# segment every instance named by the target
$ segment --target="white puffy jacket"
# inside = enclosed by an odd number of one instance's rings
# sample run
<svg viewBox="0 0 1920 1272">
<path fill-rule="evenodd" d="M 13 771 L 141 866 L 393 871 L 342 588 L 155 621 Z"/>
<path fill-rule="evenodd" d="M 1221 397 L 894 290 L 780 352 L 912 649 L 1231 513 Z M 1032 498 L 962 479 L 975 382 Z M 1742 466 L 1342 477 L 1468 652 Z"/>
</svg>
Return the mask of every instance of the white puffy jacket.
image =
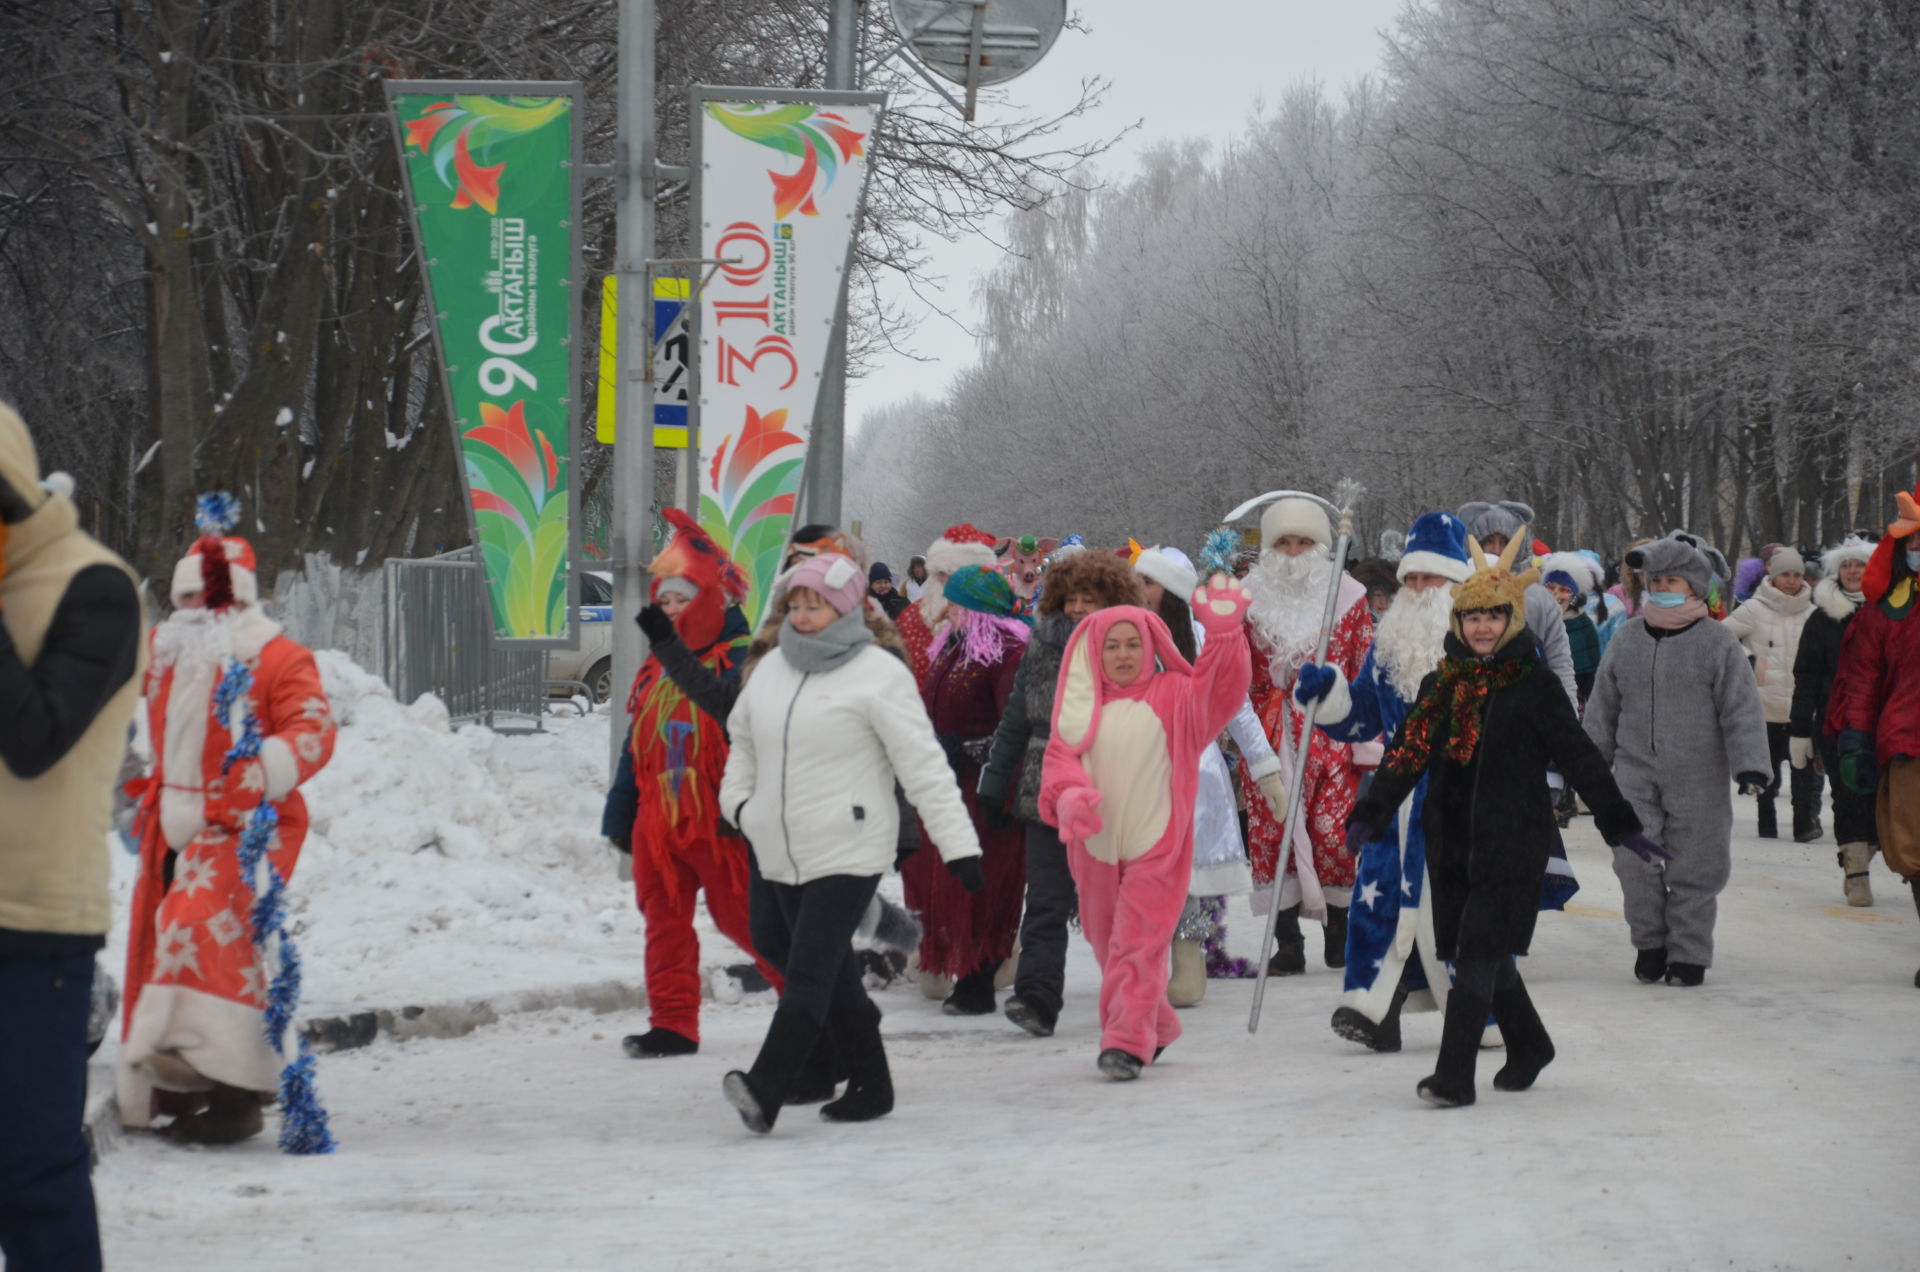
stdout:
<svg viewBox="0 0 1920 1272">
<path fill-rule="evenodd" d="M 1766 719 L 1769 723 L 1787 723 L 1790 718 L 1793 693 L 1793 668 L 1804 627 L 1812 611 L 1812 587 L 1803 584 L 1799 593 L 1788 597 L 1767 580 L 1762 583 L 1750 599 L 1731 613 L 1723 624 L 1736 635 L 1753 659 L 1755 680 L 1759 686 Z"/>
<path fill-rule="evenodd" d="M 832 874 L 880 875 L 895 863 L 899 812 L 893 789 L 897 779 L 947 862 L 982 852 L 946 754 L 937 739 L 910 670 L 894 655 L 870 644 L 831 672 L 800 673 L 777 647 L 765 653 L 739 695 L 727 724 L 731 747 L 720 791 L 720 807 L 751 843 L 764 878 L 793 886 Z"/>
</svg>

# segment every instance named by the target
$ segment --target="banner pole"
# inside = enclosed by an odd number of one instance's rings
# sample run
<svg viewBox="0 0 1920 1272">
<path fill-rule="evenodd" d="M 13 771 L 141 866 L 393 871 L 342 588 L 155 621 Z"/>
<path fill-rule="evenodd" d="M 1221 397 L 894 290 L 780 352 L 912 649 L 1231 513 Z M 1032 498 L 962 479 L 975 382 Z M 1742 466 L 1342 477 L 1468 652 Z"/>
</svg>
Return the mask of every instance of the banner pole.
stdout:
<svg viewBox="0 0 1920 1272">
<path fill-rule="evenodd" d="M 804 470 L 804 516 L 809 523 L 841 526 L 844 468 L 847 373 L 847 293 L 851 275 L 843 275 Z M 829 0 L 825 86 L 831 90 L 850 90 L 856 87 L 858 34 L 861 0 Z"/>
<path fill-rule="evenodd" d="M 619 29 L 617 194 L 617 271 L 622 302 L 618 310 L 613 515 L 610 552 L 615 597 L 609 770 L 615 774 L 630 725 L 626 711 L 627 690 L 647 654 L 645 638 L 632 620 L 647 600 L 645 566 L 652 556 L 654 461 L 652 430 L 652 386 L 647 376 L 652 299 L 647 264 L 654 252 L 656 179 L 654 122 L 656 17 L 654 0 L 620 0 Z"/>
</svg>

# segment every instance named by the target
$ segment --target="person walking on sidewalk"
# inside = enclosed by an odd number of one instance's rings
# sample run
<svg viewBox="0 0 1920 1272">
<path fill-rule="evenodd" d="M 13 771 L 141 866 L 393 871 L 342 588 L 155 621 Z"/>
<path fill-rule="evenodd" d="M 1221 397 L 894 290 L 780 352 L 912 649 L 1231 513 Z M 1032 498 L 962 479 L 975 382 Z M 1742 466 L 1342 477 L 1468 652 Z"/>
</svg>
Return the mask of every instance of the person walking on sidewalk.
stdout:
<svg viewBox="0 0 1920 1272">
<path fill-rule="evenodd" d="M 1613 856 L 1636 957 L 1633 973 L 1640 982 L 1686 987 L 1700 986 L 1712 960 L 1717 898 L 1731 876 L 1731 778 L 1748 794 L 1765 788 L 1768 750 L 1763 706 L 1743 649 L 1723 624 L 1711 621 L 1707 601 L 1716 563 L 1724 572 L 1725 560 L 1690 534 L 1680 531 L 1628 552 L 1625 565 L 1641 575 L 1645 589 L 1641 614 L 1621 627 L 1604 655 L 1583 723 L 1643 822 L 1672 857 L 1655 862 L 1618 849 Z"/>
<path fill-rule="evenodd" d="M 925 929 L 917 956 L 922 978 L 955 977 L 942 1009 L 950 1015 L 985 1015 L 996 1011 L 995 980 L 1000 965 L 1011 956 L 1019 928 L 1026 879 L 1024 834 L 1005 818 L 991 825 L 977 795 L 980 770 L 990 752 L 993 736 L 1012 698 L 1017 671 L 1031 637 L 1030 619 L 1015 616 L 1016 598 L 1003 573 L 972 564 L 956 570 L 946 582 L 947 619 L 935 640 L 929 668 L 920 683 L 922 699 L 974 817 L 975 836 L 983 851 L 984 891 L 963 890 L 939 862 L 946 854 L 915 853 L 900 869 L 908 908 L 919 917 Z M 921 839 L 939 845 L 938 830 L 923 820 Z"/>
<path fill-rule="evenodd" d="M 722 1091 L 751 1131 L 771 1131 L 823 1028 L 831 1024 L 848 1081 L 846 1094 L 822 1107 L 822 1117 L 837 1121 L 865 1121 L 891 1112 L 895 1097 L 876 1008 L 866 994 L 850 942 L 881 876 L 894 861 L 897 838 L 896 779 L 926 823 L 947 868 L 969 892 L 985 884 L 973 822 L 905 663 L 876 647 L 863 615 L 864 576 L 854 561 L 825 555 L 802 563 L 775 584 L 788 603 L 777 647 L 760 662 L 727 721 L 732 744 L 719 794 L 730 820 L 746 834 L 787 936 L 786 987 L 753 1065 L 726 1074 Z"/>
<path fill-rule="evenodd" d="M 1758 833 L 1761 838 L 1778 838 L 1776 799 L 1781 782 L 1780 768 L 1790 760 L 1790 721 L 1794 691 L 1794 668 L 1804 629 L 1815 609 L 1802 558 L 1793 547 L 1779 546 L 1767 557 L 1765 579 L 1758 583 L 1752 596 L 1728 616 L 1723 625 L 1735 634 L 1751 659 L 1765 714 L 1770 755 L 1768 785 L 1757 798 Z M 1824 833 L 1819 821 L 1820 773 L 1810 766 L 1789 766 L 1792 830 L 1795 843 L 1814 842 Z"/>
<path fill-rule="evenodd" d="M 979 777 L 978 795 L 983 817 L 992 825 L 1011 813 L 1020 820 L 1026 850 L 1027 884 L 1013 992 L 1002 1007 L 1008 1019 L 1036 1037 L 1051 1037 L 1062 1009 L 1069 924 L 1077 909 L 1077 896 L 1064 845 L 1055 829 L 1040 818 L 1039 798 L 1045 749 L 1050 736 L 1055 693 L 1067 641 L 1077 624 L 1100 609 L 1145 602 L 1140 580 L 1120 557 L 1105 551 L 1079 551 L 1054 560 L 1045 573 L 1034 634 L 1016 671 L 1014 685 Z"/>
<path fill-rule="evenodd" d="M 653 652 L 636 673 L 628 705 L 632 726 L 603 812 L 602 833 L 633 855 L 636 898 L 646 925 L 645 975 L 650 1031 L 622 1039 L 625 1051 L 636 1058 L 653 1059 L 693 1054 L 698 1051 L 701 990 L 699 941 L 693 926 L 696 895 L 704 890 L 708 911 L 720 933 L 752 957 L 759 972 L 777 990 L 782 982 L 778 969 L 758 952 L 751 934 L 747 849 L 724 823 L 716 792 L 729 755 L 725 727 L 695 705 Z M 651 597 L 691 655 L 724 681 L 736 678 L 748 641 L 748 624 L 736 604 L 746 592 L 746 579 L 692 518 L 677 508 L 664 512 L 675 534 L 651 566 Z"/>
<path fill-rule="evenodd" d="M 1619 851 L 1654 861 L 1665 854 L 1641 833 L 1641 823 L 1582 727 L 1563 688 L 1525 633 L 1526 590 L 1538 572 L 1511 573 L 1524 526 L 1499 558 L 1453 589 L 1447 653 L 1438 671 L 1427 677 L 1369 789 L 1349 818 L 1348 837 L 1355 847 L 1378 838 L 1400 804 L 1425 780 L 1424 824 L 1433 897 L 1436 955 L 1455 961 L 1456 978 L 1447 998 L 1440 1053 L 1434 1073 L 1418 1084 L 1417 1094 L 1431 1105 L 1454 1107 L 1475 1103 L 1475 1068 L 1489 1009 L 1497 1016 L 1506 1045 L 1506 1063 L 1493 1080 L 1499 1091 L 1527 1090 L 1557 1054 L 1514 962 L 1530 948 L 1544 873 L 1557 830 L 1545 768 L 1553 762 L 1593 809 L 1600 834 Z M 1483 560 L 1470 539 L 1469 560 Z"/>
<path fill-rule="evenodd" d="M 1831 799 L 1838 861 L 1843 877 L 1843 896 L 1850 907 L 1865 907 L 1873 905 L 1868 868 L 1879 843 L 1873 800 L 1841 782 L 1836 738 L 1824 728 L 1845 635 L 1863 600 L 1863 578 L 1874 544 L 1851 536 L 1821 556 L 1822 579 L 1813 589 L 1814 607 L 1803 630 L 1793 669 L 1793 697 L 1789 719 L 1789 756 L 1796 771 L 1817 764 L 1831 780 Z"/>
<path fill-rule="evenodd" d="M 1846 634 L 1826 720 L 1827 731 L 1837 734 L 1838 775 L 1855 793 L 1874 798 L 1879 844 L 1884 861 L 1913 889 L 1916 906 L 1920 908 L 1920 623 L 1911 621 L 1920 581 L 1920 490 L 1896 493 L 1897 515 L 1874 550 L 1862 578 L 1863 602 Z"/>
<path fill-rule="evenodd" d="M 1182 659 L 1164 622 L 1149 610 L 1128 606 L 1098 611 L 1076 629 L 1066 652 L 1044 765 L 1040 810 L 1067 845 L 1081 906 L 1082 927 L 1102 969 L 1099 1070 L 1117 1081 L 1137 1078 L 1183 1031 L 1166 993 L 1171 942 L 1184 907 L 1191 876 L 1193 816 L 1201 750 L 1212 743 L 1244 701 L 1252 675 L 1243 620 L 1249 600 L 1241 583 L 1218 573 L 1192 600 L 1209 638 L 1197 664 Z"/>
<path fill-rule="evenodd" d="M 0 403 L 0 808 L 7 812 L 0 831 L 0 1103 L 0 1262 L 13 1272 L 97 1272 L 101 1256 L 88 1144 L 84 1133 L 89 1005 L 96 960 L 111 922 L 108 848 L 115 783 L 138 698 L 144 650 L 142 609 L 134 575 L 124 562 L 81 530 L 69 480 L 56 476 L 43 486 L 35 445 L 21 417 Z"/>
<path fill-rule="evenodd" d="M 1192 879 L 1173 945 L 1169 999 L 1177 1008 L 1198 1005 L 1204 998 L 1209 976 L 1235 977 L 1254 974 L 1254 967 L 1227 954 L 1225 923 L 1228 897 L 1251 894 L 1253 882 L 1239 819 L 1235 779 L 1217 739 L 1201 749 L 1194 815 Z M 1141 551 L 1132 568 L 1146 581 L 1147 606 L 1166 623 L 1178 653 L 1194 664 L 1205 643 L 1205 629 L 1187 601 L 1201 581 L 1191 561 L 1176 547 L 1152 547 Z M 1243 701 L 1226 727 L 1246 769 L 1276 821 L 1285 814 L 1285 787 L 1279 758 L 1273 750 L 1249 701 Z"/>
</svg>

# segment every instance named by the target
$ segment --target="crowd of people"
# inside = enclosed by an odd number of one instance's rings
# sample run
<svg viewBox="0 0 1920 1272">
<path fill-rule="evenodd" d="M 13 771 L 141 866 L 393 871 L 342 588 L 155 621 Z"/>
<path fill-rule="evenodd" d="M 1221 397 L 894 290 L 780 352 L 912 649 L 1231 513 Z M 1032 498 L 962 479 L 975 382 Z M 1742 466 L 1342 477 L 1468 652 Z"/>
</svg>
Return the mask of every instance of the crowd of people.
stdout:
<svg viewBox="0 0 1920 1272">
<path fill-rule="evenodd" d="M 753 950 L 786 985 L 760 1055 L 723 1088 L 749 1128 L 770 1131 L 785 1105 L 821 1102 L 829 1120 L 865 1120 L 891 1110 L 893 1084 L 861 969 L 876 946 L 909 955 L 918 986 L 950 1015 L 992 1015 L 1046 1038 L 1066 1011 L 1065 968 L 1075 921 L 1100 967 L 1098 1070 L 1117 1080 L 1137 1079 L 1181 1034 L 1177 1009 L 1202 1003 L 1209 978 L 1302 973 L 1317 923 L 1321 959 L 1346 977 L 1330 1026 L 1356 1044 L 1397 1051 L 1404 1010 L 1443 1013 L 1441 1055 L 1417 1094 L 1438 1106 L 1472 1104 L 1481 1045 L 1506 1046 L 1496 1089 L 1524 1090 L 1553 1058 L 1553 1045 L 1518 971 L 1541 909 L 1560 908 L 1578 887 L 1560 833 L 1584 812 L 1609 846 L 1623 893 L 1632 976 L 1647 984 L 1700 987 L 1712 965 L 1718 899 L 1731 877 L 1734 793 L 1757 800 L 1760 835 L 1776 838 L 1775 800 L 1786 781 L 1797 842 L 1822 838 L 1822 786 L 1830 786 L 1843 897 L 1869 906 L 1868 861 L 1876 850 L 1908 882 L 1920 877 L 1920 829 L 1906 818 L 1913 740 L 1897 650 L 1920 562 L 1920 511 L 1908 497 L 1884 537 L 1849 537 L 1816 558 L 1776 544 L 1738 566 L 1686 531 L 1630 543 L 1611 566 L 1594 550 L 1554 551 L 1533 536 L 1534 510 L 1513 501 L 1475 502 L 1414 517 L 1394 558 L 1337 559 L 1338 511 L 1318 496 L 1283 491 L 1260 502 L 1258 529 L 1220 528 L 1194 559 L 1178 547 L 1001 538 L 964 523 L 948 528 L 898 581 L 850 535 L 829 525 L 800 528 L 751 651 L 736 660 L 745 624 L 718 625 L 735 592 L 678 562 L 725 560 L 684 518 L 654 571 L 654 603 L 638 617 L 655 650 L 635 685 L 633 763 L 641 792 L 699 786 L 697 827 L 651 834 L 731 843 L 747 869 Z M 695 701 L 728 746 L 723 761 L 703 742 L 700 770 L 661 765 L 655 693 Z M 1276 934 L 1264 966 L 1228 954 L 1224 922 L 1236 896 Z M 655 1033 L 628 1043 L 636 1056 L 686 1054 L 698 1036 L 655 1011 Z M 645 837 L 624 781 L 609 802 L 607 834 L 630 848 Z M 880 876 L 899 869 L 907 914 L 876 898 Z M 680 596 L 717 607 L 696 629 Z M 740 688 L 712 697 L 716 660 Z"/>
<path fill-rule="evenodd" d="M 1530 1088 L 1556 1052 L 1519 969 L 1541 910 L 1561 907 L 1577 887 L 1560 832 L 1584 812 L 1612 851 L 1628 926 L 1620 969 L 1647 984 L 1698 988 L 1713 965 L 1717 903 L 1731 876 L 1734 793 L 1756 800 L 1760 836 L 1776 838 L 1783 781 L 1794 841 L 1820 841 L 1827 795 L 1845 903 L 1872 906 L 1868 864 L 1875 853 L 1920 896 L 1920 673 L 1920 622 L 1908 627 L 1920 578 L 1920 503 L 1903 492 L 1884 535 L 1852 535 L 1818 553 L 1775 544 L 1736 565 L 1684 530 L 1627 544 L 1616 561 L 1539 542 L 1532 508 L 1502 500 L 1420 513 L 1390 558 L 1342 559 L 1341 514 L 1324 498 L 1284 491 L 1257 501 L 1258 527 L 1221 526 L 1200 549 L 997 536 L 955 524 L 897 579 L 849 533 L 824 525 L 797 528 L 757 630 L 740 608 L 749 581 L 694 520 L 674 512 L 639 623 L 650 649 L 627 698 L 630 726 L 601 828 L 628 855 L 646 937 L 649 1030 L 622 1040 L 632 1057 L 665 1061 L 699 1051 L 701 994 L 696 898 L 779 998 L 758 1055 L 721 1085 L 747 1128 L 766 1134 L 788 1105 L 818 1104 L 829 1121 L 869 1121 L 893 1110 L 894 1087 L 868 975 L 911 974 L 944 1009 L 1048 1037 L 1068 1009 L 1065 970 L 1076 923 L 1100 968 L 1098 1071 L 1117 1081 L 1138 1080 L 1182 1034 L 1179 1010 L 1203 1003 L 1208 979 L 1301 974 L 1316 923 L 1322 961 L 1345 975 L 1330 1027 L 1359 1046 L 1399 1051 L 1404 1011 L 1440 1011 L 1443 1040 L 1418 1096 L 1440 1107 L 1474 1103 L 1479 1050 L 1504 1043 L 1496 1090 Z M 0 1251 L 19 1268 L 99 1266 L 82 1117 L 94 957 L 110 924 L 106 852 L 116 789 L 132 796 L 138 856 L 116 1071 L 122 1119 L 188 1145 L 227 1145 L 258 1135 L 276 1101 L 287 1152 L 331 1149 L 309 1057 L 287 1043 L 300 977 L 283 901 L 308 823 L 299 790 L 331 758 L 336 726 L 312 656 L 262 613 L 253 557 L 230 498 L 203 496 L 199 537 L 170 578 L 171 614 L 148 633 L 134 572 L 81 531 L 69 484 L 42 474 L 25 424 L 0 407 L 0 853 L 0 1221 Z M 1224 924 L 1236 897 L 1275 934 L 1263 965 L 1229 954 Z M 128 769 L 128 730 L 144 697 L 150 757 Z M 897 868 L 906 907 L 878 893 Z"/>
</svg>

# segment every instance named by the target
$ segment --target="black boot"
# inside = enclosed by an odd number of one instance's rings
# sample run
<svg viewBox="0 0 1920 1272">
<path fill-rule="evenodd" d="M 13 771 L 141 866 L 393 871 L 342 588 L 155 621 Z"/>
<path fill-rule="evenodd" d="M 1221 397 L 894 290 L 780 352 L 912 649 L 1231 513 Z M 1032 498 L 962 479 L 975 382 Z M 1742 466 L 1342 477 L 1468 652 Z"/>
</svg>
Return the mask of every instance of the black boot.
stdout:
<svg viewBox="0 0 1920 1272">
<path fill-rule="evenodd" d="M 847 1061 L 834 1018 L 830 1015 L 818 1034 L 814 1045 L 795 1080 L 786 1100 L 789 1105 L 811 1105 L 834 1099 L 838 1082 L 847 1077 Z"/>
<path fill-rule="evenodd" d="M 1458 1107 L 1475 1103 L 1474 1073 L 1489 1006 L 1486 1000 L 1474 997 L 1455 986 L 1448 996 L 1441 1043 L 1435 1072 L 1418 1084 L 1417 1092 L 1421 1099 L 1439 1107 Z"/>
<path fill-rule="evenodd" d="M 1819 814 L 1821 789 L 1821 779 L 1818 771 L 1810 767 L 1791 771 L 1790 785 L 1795 843 L 1815 842 L 1822 837 L 1824 830 Z"/>
<path fill-rule="evenodd" d="M 1638 951 L 1634 968 L 1634 975 L 1639 982 L 1650 984 L 1657 983 L 1664 979 L 1667 968 L 1667 953 L 1664 947 L 1652 949 L 1642 949 Z"/>
<path fill-rule="evenodd" d="M 643 1059 L 662 1058 L 695 1054 L 698 1050 L 698 1042 L 675 1031 L 657 1027 L 649 1030 L 646 1034 L 625 1036 L 622 1040 L 623 1049 L 628 1056 Z"/>
<path fill-rule="evenodd" d="M 1275 928 L 1275 948 L 1268 965 L 1268 973 L 1272 976 L 1303 974 L 1305 967 L 1304 942 L 1299 923 L 1300 906 L 1297 904 L 1277 912 Z"/>
<path fill-rule="evenodd" d="M 834 1015 L 829 1022 L 844 1053 L 849 1075 L 847 1094 L 821 1108 L 821 1116 L 830 1121 L 855 1122 L 877 1119 L 893 1110 L 894 1093 L 880 1028 L 881 1012 L 869 1001 L 864 1011 Z"/>
<path fill-rule="evenodd" d="M 1517 976 L 1511 984 L 1494 992 L 1492 1008 L 1506 1046 L 1507 1063 L 1496 1073 L 1493 1082 L 1496 1089 L 1504 1091 L 1521 1091 L 1529 1088 L 1542 1070 L 1555 1058 L 1555 1049 L 1522 981 Z"/>
<path fill-rule="evenodd" d="M 777 1007 L 762 1046 L 749 1072 L 730 1071 L 723 1080 L 723 1093 L 749 1129 L 763 1135 L 771 1131 L 820 1032 L 820 1024 L 802 1012 L 783 1004 Z"/>
<path fill-rule="evenodd" d="M 1758 837 L 1765 839 L 1778 839 L 1778 833 L 1775 800 L 1765 796 L 1758 798 Z"/>
<path fill-rule="evenodd" d="M 994 981 L 999 965 L 999 961 L 989 961 L 959 979 L 949 997 L 943 1001 L 942 1009 L 945 1014 L 961 1016 L 991 1015 L 997 1008 Z"/>
<path fill-rule="evenodd" d="M 1323 955 L 1326 966 L 1331 969 L 1343 969 L 1346 964 L 1346 950 L 1349 908 L 1330 904 L 1327 908 L 1327 919 L 1324 932 Z"/>
<path fill-rule="evenodd" d="M 1360 1043 L 1377 1052 L 1397 1052 L 1401 1049 L 1400 1016 L 1408 991 L 1403 978 L 1396 988 L 1388 1010 L 1380 1022 L 1376 1023 L 1354 1008 L 1341 1005 L 1333 1014 L 1331 1024 L 1335 1033 L 1348 1040 Z"/>
<path fill-rule="evenodd" d="M 1916 878 L 1910 881 L 1915 900 L 1917 910 L 1920 910 L 1920 878 Z M 1920 988 L 1920 971 L 1916 971 L 1914 982 L 1916 988 Z"/>
</svg>

